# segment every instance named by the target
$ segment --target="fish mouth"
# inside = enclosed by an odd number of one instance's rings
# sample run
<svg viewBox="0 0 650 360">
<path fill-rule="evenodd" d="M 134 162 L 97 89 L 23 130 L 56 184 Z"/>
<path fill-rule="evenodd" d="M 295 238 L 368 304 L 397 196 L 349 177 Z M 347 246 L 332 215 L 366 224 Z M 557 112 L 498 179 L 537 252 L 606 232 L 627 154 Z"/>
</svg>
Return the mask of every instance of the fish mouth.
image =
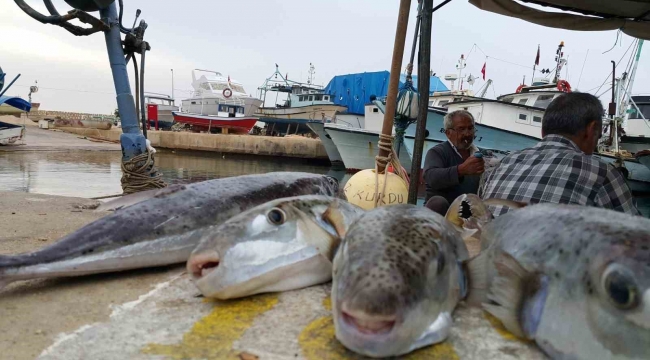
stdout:
<svg viewBox="0 0 650 360">
<path fill-rule="evenodd" d="M 350 327 L 362 334 L 369 335 L 387 335 L 392 331 L 396 323 L 396 316 L 378 316 L 368 315 L 364 313 L 353 313 L 342 310 L 341 312 L 343 321 Z"/>
<path fill-rule="evenodd" d="M 208 252 L 203 253 L 194 255 L 189 258 L 187 264 L 187 270 L 191 275 L 194 280 L 197 281 L 201 279 L 217 269 L 220 263 L 220 257 L 218 252 L 213 250 Z"/>
</svg>

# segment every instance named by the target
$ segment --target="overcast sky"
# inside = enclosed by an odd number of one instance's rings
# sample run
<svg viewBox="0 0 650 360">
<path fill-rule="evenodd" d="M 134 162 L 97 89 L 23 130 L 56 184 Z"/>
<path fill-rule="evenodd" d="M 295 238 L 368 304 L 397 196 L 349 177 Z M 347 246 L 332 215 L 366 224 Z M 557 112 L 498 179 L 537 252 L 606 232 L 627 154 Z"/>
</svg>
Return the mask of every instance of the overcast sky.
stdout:
<svg viewBox="0 0 650 360">
<path fill-rule="evenodd" d="M 399 0 L 249 0 L 229 1 L 187 0 L 183 1 L 125 0 L 124 25 L 131 27 L 136 9 L 142 9 L 142 17 L 149 25 L 145 37 L 152 47 L 146 58 L 146 91 L 171 94 L 171 69 L 174 69 L 175 98 L 180 99 L 189 96 L 192 68 L 216 70 L 243 83 L 251 95 L 274 70 L 274 64 L 279 63 L 281 73 L 288 73 L 289 79 L 306 81 L 310 62 L 316 66 L 316 83 L 326 85 L 333 76 L 358 72 L 388 70 L 390 66 Z M 595 92 L 611 71 L 610 60 L 619 61 L 634 39 L 622 34 L 616 46 L 617 32 L 577 32 L 548 28 L 479 10 L 464 0 L 454 0 L 433 15 L 432 68 L 439 75 L 456 72 L 455 64 L 462 53 L 467 57 L 474 44 L 483 51 L 473 50 L 469 55 L 465 72 L 479 77 L 487 55 L 487 78 L 494 80 L 494 89 L 487 92 L 488 97 L 514 92 L 524 75 L 529 82 L 538 44 L 542 47 L 540 68 L 554 68 L 554 52 L 561 40 L 565 42 L 565 55 L 568 59 L 568 72 L 562 74 L 576 90 Z M 99 113 L 111 113 L 116 108 L 113 85 L 102 33 L 79 38 L 56 26 L 41 24 L 27 16 L 10 0 L 1 0 L 0 31 L 3 35 L 0 47 L 0 64 L 9 81 L 18 73 L 23 74 L 8 94 L 27 98 L 28 87 L 38 80 L 39 91 L 32 100 L 41 103 L 41 109 Z M 648 51 L 646 46 L 643 51 L 633 93 L 650 93 Z M 412 42 L 417 2 L 413 0 L 406 43 Z M 61 14 L 71 9 L 63 0 L 53 0 Z M 45 13 L 41 0 L 28 0 L 29 4 Z M 477 91 L 484 83 L 480 78 L 473 86 Z M 410 49 L 409 44 L 403 58 L 405 67 Z M 605 83 L 598 94 L 607 90 L 609 85 Z M 621 72 L 628 59 L 627 55 L 622 61 Z M 600 100 L 608 101 L 605 94 Z"/>
</svg>

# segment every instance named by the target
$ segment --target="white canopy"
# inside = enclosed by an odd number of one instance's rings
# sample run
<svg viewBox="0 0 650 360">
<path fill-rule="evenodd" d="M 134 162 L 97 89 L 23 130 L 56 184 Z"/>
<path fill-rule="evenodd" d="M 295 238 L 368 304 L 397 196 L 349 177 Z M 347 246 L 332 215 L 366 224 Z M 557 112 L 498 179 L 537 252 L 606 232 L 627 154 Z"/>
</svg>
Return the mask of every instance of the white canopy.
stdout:
<svg viewBox="0 0 650 360">
<path fill-rule="evenodd" d="M 543 26 L 580 31 L 599 31 L 620 29 L 625 33 L 633 37 L 650 40 L 650 0 L 520 0 L 523 2 L 550 7 L 585 15 L 557 12 L 549 12 L 532 8 L 513 0 L 468 0 L 471 4 L 483 10 L 517 18 Z"/>
</svg>

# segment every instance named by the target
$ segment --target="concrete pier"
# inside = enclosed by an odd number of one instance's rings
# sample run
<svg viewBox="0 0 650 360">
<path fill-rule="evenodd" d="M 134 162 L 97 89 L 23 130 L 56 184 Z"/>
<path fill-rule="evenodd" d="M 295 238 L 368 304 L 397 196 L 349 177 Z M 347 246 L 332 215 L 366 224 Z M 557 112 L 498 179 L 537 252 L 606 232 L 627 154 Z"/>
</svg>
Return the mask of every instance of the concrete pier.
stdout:
<svg viewBox="0 0 650 360">
<path fill-rule="evenodd" d="M 311 159 L 327 160 L 328 156 L 320 140 L 301 137 L 277 137 L 225 134 L 211 134 L 148 130 L 148 137 L 153 147 L 158 148 L 209 151 L 231 153 L 288 157 Z M 118 142 L 122 129 L 114 129 L 106 130 L 66 127 L 59 130 L 96 139 Z"/>
<path fill-rule="evenodd" d="M 267 294 L 229 301 L 215 301 L 198 297 L 199 292 L 186 273 L 184 263 L 176 266 L 72 278 L 15 282 L 0 291 L 0 334 L 1 359 L 94 359 L 98 360 L 125 359 L 308 359 L 361 359 L 361 357 L 347 350 L 335 339 L 331 314 L 330 283 L 289 292 Z M 104 215 L 89 209 L 95 202 L 87 199 L 0 191 L 0 255 L 31 251 L 55 242 L 60 237 Z M 401 358 L 408 359 L 480 359 L 485 360 L 546 359 L 534 344 L 519 340 L 505 330 L 499 322 L 482 311 L 462 305 L 454 313 L 454 325 L 448 339 L 443 343 L 421 349 Z"/>
</svg>

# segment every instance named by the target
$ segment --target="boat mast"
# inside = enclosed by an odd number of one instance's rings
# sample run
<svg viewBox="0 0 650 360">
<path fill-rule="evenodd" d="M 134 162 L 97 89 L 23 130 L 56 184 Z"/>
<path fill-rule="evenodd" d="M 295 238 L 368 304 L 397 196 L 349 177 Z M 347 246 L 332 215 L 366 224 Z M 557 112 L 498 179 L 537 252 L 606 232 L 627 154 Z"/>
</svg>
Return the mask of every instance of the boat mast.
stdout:
<svg viewBox="0 0 650 360">
<path fill-rule="evenodd" d="M 459 60 L 458 59 L 458 63 L 456 66 L 459 71 L 459 80 L 460 82 L 459 86 L 459 90 L 462 91 L 463 85 L 462 71 L 466 66 L 466 61 L 464 57 L 464 54 L 461 54 L 461 56 Z"/>
<path fill-rule="evenodd" d="M 313 83 L 314 76 L 315 72 L 315 68 L 313 64 L 311 63 L 310 62 L 310 67 L 308 73 L 309 74 L 308 77 L 307 84 L 308 84 L 312 85 Z"/>
<path fill-rule="evenodd" d="M 553 83 L 557 83 L 559 80 L 562 67 L 566 62 L 563 58 L 563 52 L 562 50 L 564 46 L 564 41 L 561 41 L 561 42 L 556 51 L 556 57 L 555 59 L 557 64 L 556 66 L 556 70 L 554 78 Z"/>
<path fill-rule="evenodd" d="M 620 106 L 619 111 L 625 111 L 621 115 L 623 118 L 623 122 L 622 126 L 626 124 L 629 117 L 629 112 L 627 112 L 628 104 L 629 102 L 633 102 L 632 98 L 632 94 L 634 82 L 636 74 L 644 40 L 642 39 L 638 39 L 638 45 L 636 55 L 630 74 L 628 87 L 627 88 L 622 96 L 623 101 Z"/>
</svg>

